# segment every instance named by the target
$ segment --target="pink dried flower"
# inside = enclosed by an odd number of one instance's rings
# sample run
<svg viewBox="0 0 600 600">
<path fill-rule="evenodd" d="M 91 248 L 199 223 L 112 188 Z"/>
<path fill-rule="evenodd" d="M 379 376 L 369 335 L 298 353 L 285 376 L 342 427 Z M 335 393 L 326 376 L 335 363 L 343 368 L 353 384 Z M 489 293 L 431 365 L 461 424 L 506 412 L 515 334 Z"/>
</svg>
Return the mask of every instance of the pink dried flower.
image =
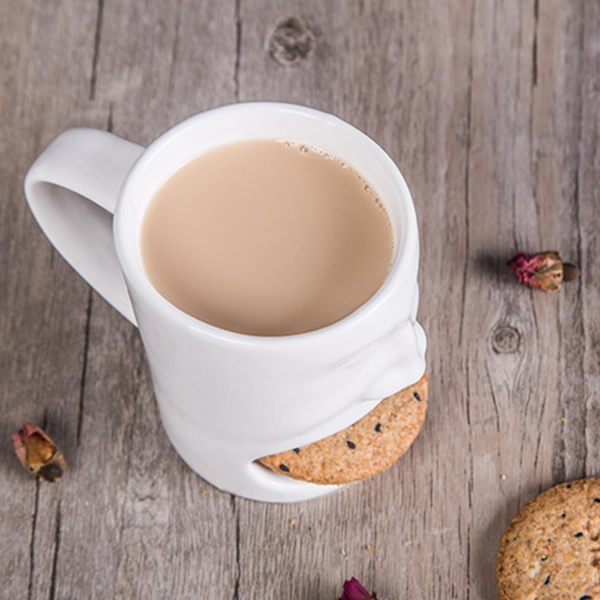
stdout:
<svg viewBox="0 0 600 600">
<path fill-rule="evenodd" d="M 66 462 L 61 452 L 47 434 L 37 426 L 25 421 L 19 431 L 12 436 L 15 453 L 24 467 L 34 475 L 48 482 L 58 482 L 66 468 Z"/>
<path fill-rule="evenodd" d="M 553 252 L 549 251 L 533 254 L 527 254 L 519 252 L 507 263 L 516 273 L 521 284 L 545 291 L 554 291 L 560 289 L 561 285 L 563 281 L 570 281 L 579 277 L 579 269 L 575 265 L 568 263 L 563 263 L 558 252 Z"/>
<path fill-rule="evenodd" d="M 362 586 L 356 578 L 352 577 L 351 579 L 344 582 L 343 587 L 343 594 L 338 600 L 375 600 L 373 596 Z"/>
</svg>

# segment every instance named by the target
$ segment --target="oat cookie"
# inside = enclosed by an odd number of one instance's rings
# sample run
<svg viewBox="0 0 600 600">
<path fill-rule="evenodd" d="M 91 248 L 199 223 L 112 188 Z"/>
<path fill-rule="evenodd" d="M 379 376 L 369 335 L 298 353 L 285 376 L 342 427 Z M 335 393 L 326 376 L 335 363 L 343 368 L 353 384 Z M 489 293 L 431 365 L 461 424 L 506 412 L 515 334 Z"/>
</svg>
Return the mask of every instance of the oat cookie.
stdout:
<svg viewBox="0 0 600 600">
<path fill-rule="evenodd" d="M 529 501 L 512 521 L 502 538 L 497 560 L 496 571 L 500 600 L 559 600 L 600 600 L 600 478 L 587 478 L 557 485 Z"/>
<path fill-rule="evenodd" d="M 387 469 L 405 453 L 417 437 L 423 424 L 427 408 L 428 394 L 427 376 L 425 375 L 417 383 L 383 400 L 370 412 L 348 428 L 321 440 L 302 447 L 268 456 L 258 460 L 264 465 L 278 472 L 294 478 L 319 484 L 342 484 L 367 478 Z"/>
</svg>

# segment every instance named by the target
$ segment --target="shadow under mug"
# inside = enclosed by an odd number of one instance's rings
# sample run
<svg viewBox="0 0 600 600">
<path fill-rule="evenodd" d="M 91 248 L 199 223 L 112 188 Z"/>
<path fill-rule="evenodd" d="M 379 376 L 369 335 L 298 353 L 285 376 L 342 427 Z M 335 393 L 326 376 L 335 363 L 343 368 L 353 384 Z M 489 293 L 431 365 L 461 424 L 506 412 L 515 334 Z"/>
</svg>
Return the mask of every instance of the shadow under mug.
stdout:
<svg viewBox="0 0 600 600">
<path fill-rule="evenodd" d="M 417 221 L 410 193 L 402 175 L 388 155 L 369 137 L 340 119 L 316 110 L 291 104 L 260 102 L 230 105 L 203 112 L 176 125 L 146 148 L 97 129 L 72 129 L 57 137 L 29 169 L 24 188 L 31 210 L 48 239 L 82 277 L 141 332 L 163 425 L 173 446 L 190 467 L 214 486 L 231 493 L 259 501 L 289 502 L 318 497 L 338 487 L 304 483 L 270 471 L 255 462 L 261 456 L 305 445 L 344 429 L 373 409 L 381 399 L 417 381 L 425 371 L 425 334 L 416 320 L 418 301 L 417 275 L 419 251 Z M 275 139 L 310 144 L 337 156 L 358 170 L 377 191 L 390 216 L 395 240 L 395 255 L 390 273 L 381 288 L 369 301 L 343 320 L 313 332 L 281 337 L 258 337 L 222 330 L 191 317 L 168 302 L 150 283 L 143 268 L 139 240 L 144 213 L 155 193 L 175 171 L 210 148 L 251 139 Z"/>
</svg>

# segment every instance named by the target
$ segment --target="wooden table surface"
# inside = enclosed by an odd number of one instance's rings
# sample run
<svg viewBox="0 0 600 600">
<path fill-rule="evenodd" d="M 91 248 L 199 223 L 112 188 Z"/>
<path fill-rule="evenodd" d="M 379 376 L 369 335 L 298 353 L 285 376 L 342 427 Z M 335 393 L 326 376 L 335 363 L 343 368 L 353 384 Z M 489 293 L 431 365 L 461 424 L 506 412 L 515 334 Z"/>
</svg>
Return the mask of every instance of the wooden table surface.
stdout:
<svg viewBox="0 0 600 600">
<path fill-rule="evenodd" d="M 600 472 L 600 186 L 600 1 L 596 0 L 256 0 L 96 0 L 0 0 L 0 597 L 9 599 L 129 599 L 336 600 L 345 577 L 356 576 L 381 599 L 496 599 L 494 565 L 500 535 L 524 501 L 554 483 Z M 333 112 L 368 133 L 388 151 L 404 172 L 414 197 L 421 229 L 420 318 L 429 338 L 430 407 L 425 427 L 409 453 L 387 473 L 319 500 L 295 505 L 268 505 L 236 498 L 214 489 L 186 467 L 168 443 L 161 426 L 138 333 L 80 279 L 47 242 L 26 206 L 21 185 L 28 166 L 55 136 L 69 127 L 83 125 L 104 129 L 143 144 L 190 114 L 226 103 L 261 99 L 291 101 Z M 64 450 L 70 468 L 60 485 L 39 484 L 21 468 L 11 450 L 10 435 L 25 419 L 43 425 Z M 582 267 L 582 277 L 553 295 L 522 288 L 504 264 L 514 251 L 556 250 Z"/>
</svg>

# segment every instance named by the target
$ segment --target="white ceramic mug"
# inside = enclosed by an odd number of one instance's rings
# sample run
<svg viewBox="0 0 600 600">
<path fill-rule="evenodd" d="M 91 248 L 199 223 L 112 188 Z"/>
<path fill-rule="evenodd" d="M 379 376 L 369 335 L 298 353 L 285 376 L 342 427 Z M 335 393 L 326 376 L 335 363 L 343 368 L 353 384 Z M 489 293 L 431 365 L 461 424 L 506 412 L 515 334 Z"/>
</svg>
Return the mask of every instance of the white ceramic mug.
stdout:
<svg viewBox="0 0 600 600">
<path fill-rule="evenodd" d="M 304 483 L 270 471 L 254 461 L 261 456 L 305 445 L 347 427 L 374 408 L 382 398 L 416 382 L 424 372 L 425 334 L 416 320 L 418 301 L 417 277 L 419 248 L 416 216 L 407 184 L 390 157 L 371 138 L 332 115 L 296 105 L 260 102 L 229 105 L 193 116 L 166 132 L 146 148 L 106 132 L 90 129 L 72 129 L 57 137 L 30 168 L 25 181 L 25 195 L 40 227 L 59 252 L 106 300 L 139 329 L 146 352 L 162 420 L 172 445 L 193 470 L 218 488 L 250 499 L 280 502 L 298 501 L 319 496 L 337 487 Z M 369 301 L 343 320 L 318 330 L 293 336 L 259 337 L 230 332 L 199 321 L 170 304 L 150 283 L 143 267 L 139 239 L 144 214 L 156 191 L 175 171 L 205 151 L 234 141 L 270 138 L 307 143 L 327 151 L 355 167 L 378 192 L 391 218 L 396 245 L 394 263 L 384 284 Z"/>
</svg>

